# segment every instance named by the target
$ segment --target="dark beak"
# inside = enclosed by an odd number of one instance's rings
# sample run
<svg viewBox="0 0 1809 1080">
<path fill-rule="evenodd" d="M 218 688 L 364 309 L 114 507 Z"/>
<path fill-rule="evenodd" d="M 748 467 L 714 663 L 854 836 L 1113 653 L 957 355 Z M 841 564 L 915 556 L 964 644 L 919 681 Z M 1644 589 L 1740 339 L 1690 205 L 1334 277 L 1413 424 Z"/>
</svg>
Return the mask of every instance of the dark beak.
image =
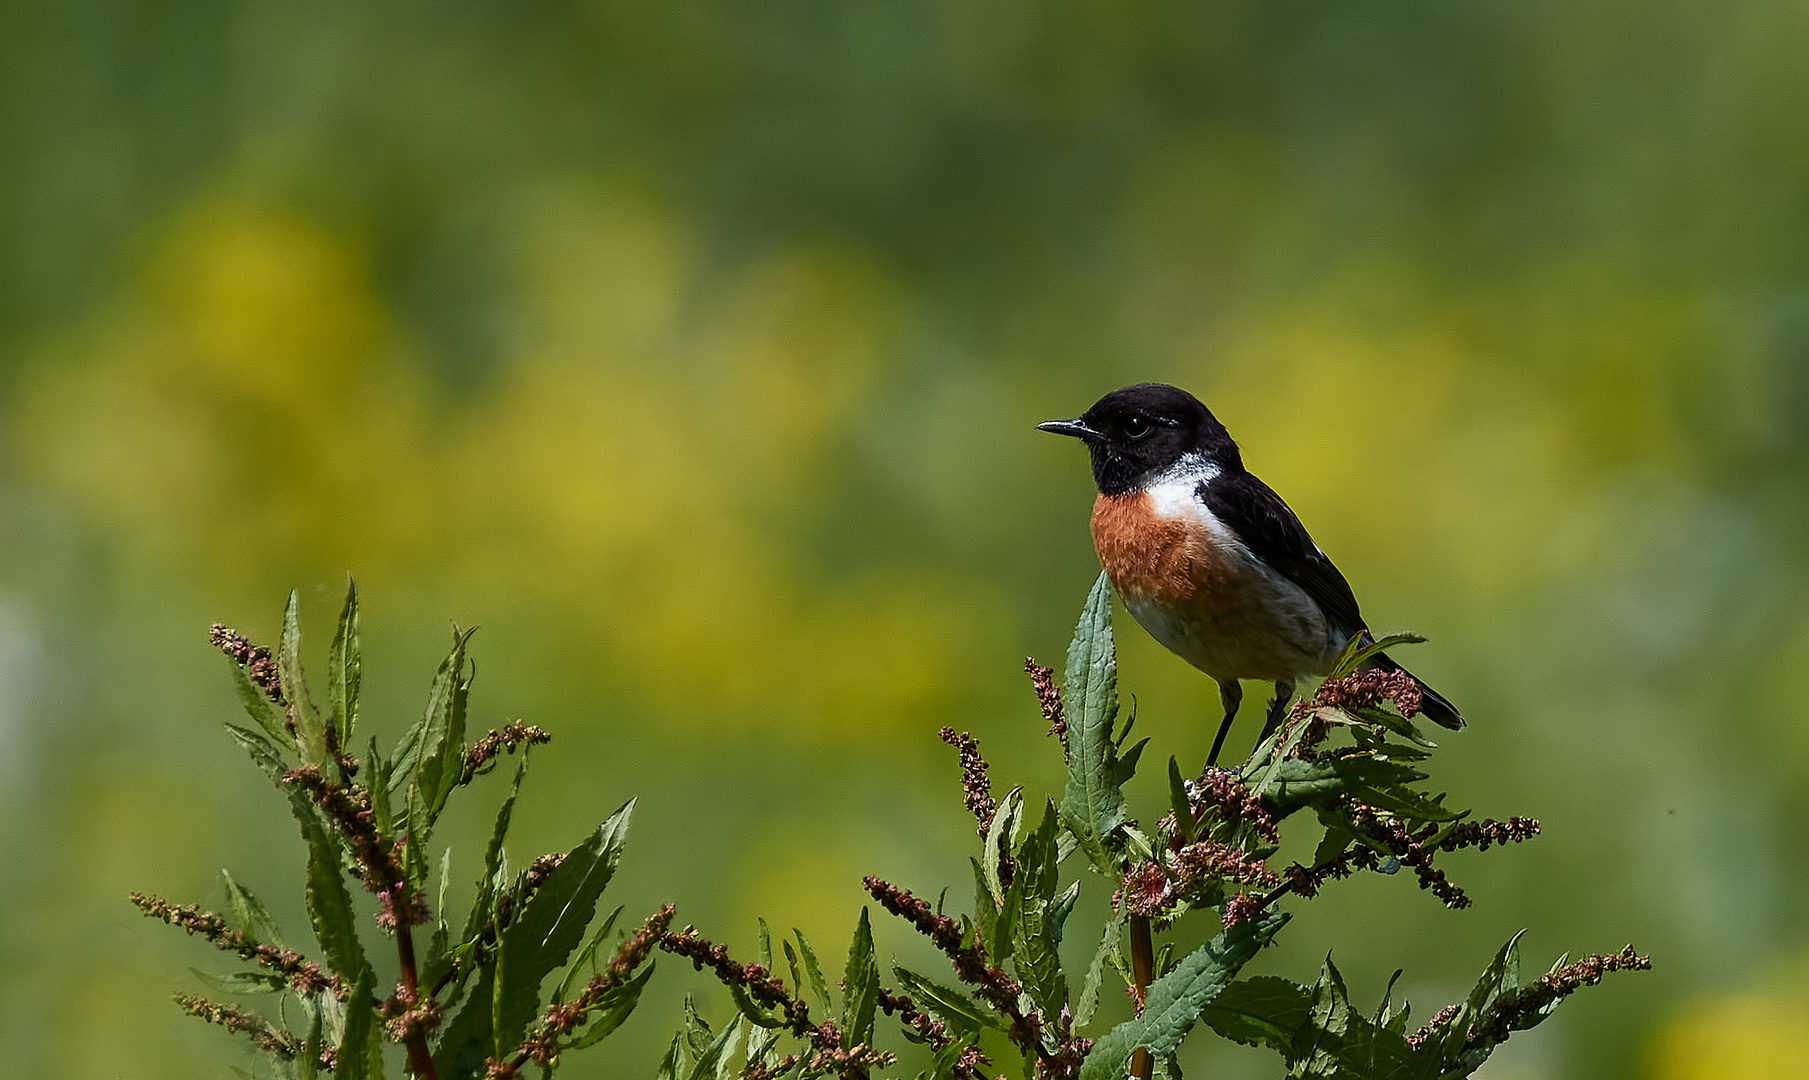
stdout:
<svg viewBox="0 0 1809 1080">
<path fill-rule="evenodd" d="M 1089 442 L 1103 437 L 1100 432 L 1088 426 L 1082 419 L 1068 419 L 1066 420 L 1053 420 L 1036 425 L 1039 430 L 1075 437 Z"/>
</svg>

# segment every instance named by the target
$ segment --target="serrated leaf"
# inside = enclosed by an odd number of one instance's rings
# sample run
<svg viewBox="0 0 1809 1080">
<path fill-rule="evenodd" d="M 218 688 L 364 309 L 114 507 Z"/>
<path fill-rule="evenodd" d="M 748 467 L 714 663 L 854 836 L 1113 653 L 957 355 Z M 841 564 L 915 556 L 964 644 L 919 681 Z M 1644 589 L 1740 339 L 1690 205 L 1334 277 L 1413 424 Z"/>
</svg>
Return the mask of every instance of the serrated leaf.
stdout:
<svg viewBox="0 0 1809 1080">
<path fill-rule="evenodd" d="M 992 937 L 981 943 L 993 963 L 1002 966 L 1013 953 L 1013 944 L 1017 936 L 1017 929 L 1022 910 L 1026 885 L 1025 875 L 1020 872 L 1009 887 L 994 923 Z"/>
<path fill-rule="evenodd" d="M 667 1053 L 656 1070 L 656 1080 L 684 1080 L 684 1076 L 688 1076 L 688 1065 L 691 1057 L 682 1032 L 675 1034 L 669 1046 Z"/>
<path fill-rule="evenodd" d="M 1338 1064 L 1338 1051 L 1342 1046 L 1353 1015 L 1342 978 L 1328 955 L 1323 965 L 1320 979 L 1313 989 L 1308 1021 L 1295 1039 L 1289 1060 L 1288 1080 L 1334 1080 Z"/>
<path fill-rule="evenodd" d="M 1229 985 L 1239 971 L 1289 918 L 1285 913 L 1262 914 L 1234 925 L 1189 955 L 1170 972 L 1148 987 L 1143 1013 L 1112 1028 L 1094 1044 L 1080 1071 L 1080 1080 L 1117 1080 L 1123 1076 L 1125 1063 L 1135 1049 L 1144 1048 L 1159 1058 L 1172 1054 L 1206 1007 Z"/>
<path fill-rule="evenodd" d="M 1403 736 L 1418 746 L 1437 749 L 1438 743 L 1430 738 L 1413 722 L 1389 709 L 1353 706 L 1341 711 L 1364 723 L 1378 725 Z"/>
<path fill-rule="evenodd" d="M 991 892 L 991 886 L 979 859 L 969 858 L 975 881 L 975 924 L 978 931 L 978 939 L 990 954 L 991 943 L 994 939 L 998 914 L 998 904 Z"/>
<path fill-rule="evenodd" d="M 922 1009 L 943 1020 L 954 1032 L 975 1035 L 985 1027 L 1003 1031 L 1003 1025 L 990 1011 L 979 1006 L 964 994 L 896 964 L 893 970 L 906 994 Z"/>
<path fill-rule="evenodd" d="M 1519 955 L 1518 942 L 1525 933 L 1524 929 L 1517 933 L 1502 947 L 1481 976 L 1467 1001 L 1468 1012 L 1473 1017 L 1479 1016 L 1505 994 L 1511 993 L 1518 988 Z"/>
<path fill-rule="evenodd" d="M 466 1080 L 484 1075 L 486 1059 L 498 1055 L 493 1036 L 494 1006 L 494 955 L 477 966 L 477 978 L 465 1003 L 441 1031 L 433 1052 L 433 1056 L 439 1080 Z"/>
<path fill-rule="evenodd" d="M 342 877 L 338 846 L 326 833 L 313 813 L 297 814 L 309 850 L 306 891 L 307 905 L 315 934 L 333 972 L 349 984 L 364 977 L 370 969 L 356 931 L 356 920 L 349 893 Z"/>
<path fill-rule="evenodd" d="M 1266 1046 L 1286 1054 L 1291 1051 L 1295 1033 L 1307 1023 L 1313 1003 L 1313 990 L 1290 981 L 1269 975 L 1233 982 L 1203 1010 L 1200 1018 L 1222 1037 L 1251 1046 Z"/>
<path fill-rule="evenodd" d="M 767 1009 L 755 1001 L 745 986 L 738 983 L 727 984 L 732 1001 L 742 1016 L 752 1024 L 762 1029 L 782 1028 L 786 1023 L 786 1018 L 776 1011 Z"/>
<path fill-rule="evenodd" d="M 794 928 L 793 935 L 803 962 L 810 990 L 822 1006 L 825 1012 L 833 1011 L 834 1005 L 827 983 L 822 974 L 816 955 L 801 930 Z"/>
<path fill-rule="evenodd" d="M 598 898 L 614 873 L 635 804 L 632 800 L 600 826 L 586 841 L 572 850 L 522 906 L 498 939 L 495 1036 L 499 1049 L 519 1043 L 527 1027 L 540 1010 L 539 986 L 546 976 L 565 962 L 581 941 L 594 914 Z"/>
<path fill-rule="evenodd" d="M 213 973 L 190 967 L 190 971 L 202 983 L 217 992 L 243 995 L 282 992 L 288 988 L 287 980 L 282 976 L 273 972 L 259 970 L 227 973 Z"/>
<path fill-rule="evenodd" d="M 1120 755 L 1113 766 L 1113 781 L 1120 788 L 1134 777 L 1137 764 L 1144 749 L 1150 740 L 1145 737 Z"/>
<path fill-rule="evenodd" d="M 843 1049 L 872 1042 L 879 989 L 877 965 L 868 909 L 863 906 L 850 947 L 843 984 L 844 1006 L 841 1018 Z"/>
<path fill-rule="evenodd" d="M 953 1080 L 957 1077 L 971 1074 L 961 1068 L 961 1057 L 973 1043 L 957 1038 L 932 1053 L 930 1070 L 925 1074 L 920 1074 L 920 1080 Z"/>
<path fill-rule="evenodd" d="M 687 1080 L 717 1080 L 719 1068 L 732 1058 L 742 1030 L 740 1024 L 728 1024 L 721 1033 L 699 1052 L 687 1075 Z"/>
<path fill-rule="evenodd" d="M 988 826 L 983 843 L 982 867 L 987 885 L 996 904 L 1003 905 L 1007 889 L 1000 877 L 1001 854 L 1009 853 L 1016 846 L 1021 829 L 1023 797 L 1021 787 L 1014 787 L 998 805 Z"/>
<path fill-rule="evenodd" d="M 1400 785 L 1380 787 L 1364 785 L 1353 788 L 1353 792 L 1359 800 L 1376 808 L 1390 812 L 1398 818 L 1430 822 L 1444 822 L 1460 820 L 1470 812 L 1446 809 L 1439 800 Z"/>
<path fill-rule="evenodd" d="M 655 965 L 649 962 L 638 975 L 604 992 L 593 1009 L 594 1018 L 578 1038 L 566 1045 L 567 1050 L 583 1049 L 595 1044 L 619 1028 L 636 1006 L 645 986 L 654 973 Z"/>
<path fill-rule="evenodd" d="M 247 751 L 254 763 L 286 793 L 290 790 L 281 780 L 287 768 L 276 747 L 262 735 L 252 730 L 228 723 L 223 725 L 231 738 Z"/>
<path fill-rule="evenodd" d="M 455 628 L 453 647 L 440 666 L 431 685 L 419 736 L 414 765 L 414 783 L 428 825 L 437 817 L 451 791 L 463 775 L 465 756 L 464 738 L 466 707 L 471 679 L 466 658 L 467 644 L 474 630 L 460 631 Z"/>
<path fill-rule="evenodd" d="M 461 940 L 468 941 L 475 939 L 492 917 L 496 893 L 496 880 L 504 855 L 504 844 L 512 819 L 512 815 L 528 766 L 529 757 L 525 752 L 517 766 L 510 791 L 499 808 L 485 852 L 482 871 L 477 883 L 477 894 L 467 918 Z"/>
<path fill-rule="evenodd" d="M 1015 903 L 1011 940 L 1013 966 L 1021 984 L 1045 1015 L 1054 1016 L 1068 1002 L 1065 978 L 1049 922 L 1057 876 L 1055 841 L 1058 820 L 1054 806 L 1047 803 L 1043 822 L 1024 842 L 1018 853 L 1018 878 L 1009 892 Z"/>
<path fill-rule="evenodd" d="M 355 984 L 344 1005 L 343 1033 L 338 1046 L 335 1080 L 376 1080 L 382 1076 L 382 1033 L 373 1002 L 374 974 L 367 972 L 364 978 Z"/>
<path fill-rule="evenodd" d="M 221 872 L 230 905 L 241 930 L 261 943 L 282 946 L 282 940 L 277 925 L 263 903 L 248 889 L 238 883 L 224 867 Z"/>
<path fill-rule="evenodd" d="M 1186 792 L 1185 783 L 1179 769 L 1177 760 L 1171 756 L 1169 763 L 1169 792 L 1171 808 L 1176 824 L 1176 831 L 1185 845 L 1194 842 L 1197 838 L 1195 834 L 1193 812 Z"/>
<path fill-rule="evenodd" d="M 1089 966 L 1074 1013 L 1074 1024 L 1078 1028 L 1089 1024 L 1097 1008 L 1104 970 L 1109 960 L 1115 969 L 1120 965 L 1119 946 L 1125 921 L 1125 909 L 1115 906 L 1103 930 L 1100 943 Z"/>
<path fill-rule="evenodd" d="M 571 990 L 583 976 L 585 969 L 595 970 L 595 959 L 602 943 L 607 939 L 623 909 L 620 905 L 611 912 L 593 934 L 586 946 L 572 962 L 554 995 L 553 1001 L 561 1003 L 567 1001 Z"/>
<path fill-rule="evenodd" d="M 1061 809 L 1061 821 L 1098 871 L 1114 879 L 1118 873 L 1117 861 L 1109 854 L 1109 839 L 1125 820 L 1125 803 L 1117 780 L 1119 767 L 1112 729 L 1117 715 L 1116 668 L 1111 625 L 1111 587 L 1103 572 L 1092 587 L 1070 647 L 1063 686 L 1069 729 L 1069 757 L 1066 783 Z"/>
<path fill-rule="evenodd" d="M 350 747 L 355 728 L 361 679 L 361 665 L 360 620 L 355 582 L 348 577 L 348 588 L 329 653 L 328 684 L 329 705 L 334 716 L 338 741 L 341 747 Z"/>
<path fill-rule="evenodd" d="M 1410 632 L 1385 636 L 1366 645 L 1363 639 L 1369 635 L 1360 635 L 1351 639 L 1326 677 L 1328 680 L 1346 677 L 1354 672 L 1366 661 L 1399 645 L 1423 643 L 1427 638 Z"/>
<path fill-rule="evenodd" d="M 301 634 L 299 623 L 299 592 L 292 589 L 283 617 L 283 628 L 277 656 L 278 674 L 286 704 L 287 717 L 294 726 L 297 747 L 304 761 L 318 764 L 325 760 L 324 725 L 308 694 L 300 656 Z"/>
<path fill-rule="evenodd" d="M 227 656 L 227 663 L 233 673 L 235 688 L 239 699 L 248 716 L 273 740 L 279 745 L 293 745 L 293 738 L 284 728 L 282 714 L 277 706 L 266 696 L 261 688 L 252 683 L 246 670 Z"/>
<path fill-rule="evenodd" d="M 1278 820 L 1319 799 L 1355 789 L 1398 785 L 1427 778 L 1426 774 L 1406 764 L 1367 757 L 1349 757 L 1314 761 L 1299 759 L 1285 759 L 1275 763 L 1273 780 L 1263 794 L 1265 805 Z"/>
<path fill-rule="evenodd" d="M 317 1004 L 308 997 L 302 997 L 300 1001 L 308 1020 L 308 1026 L 302 1041 L 302 1048 L 293 1061 L 299 1080 L 314 1080 L 318 1073 L 320 1052 L 323 1047 L 323 1018 Z"/>
<path fill-rule="evenodd" d="M 1049 903 L 1046 919 L 1052 941 L 1058 945 L 1062 942 L 1066 921 L 1078 900 L 1080 883 L 1076 880 L 1065 890 L 1055 896 Z"/>
</svg>

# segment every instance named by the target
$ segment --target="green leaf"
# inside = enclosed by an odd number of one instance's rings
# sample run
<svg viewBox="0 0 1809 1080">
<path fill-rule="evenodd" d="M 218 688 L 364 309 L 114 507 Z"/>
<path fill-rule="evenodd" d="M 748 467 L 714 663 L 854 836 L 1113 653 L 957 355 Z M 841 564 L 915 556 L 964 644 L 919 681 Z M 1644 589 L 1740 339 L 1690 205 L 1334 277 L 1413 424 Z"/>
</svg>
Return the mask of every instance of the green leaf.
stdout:
<svg viewBox="0 0 1809 1080">
<path fill-rule="evenodd" d="M 285 730 L 282 715 L 278 708 L 258 686 L 252 683 L 246 670 L 228 657 L 227 662 L 233 674 L 236 690 L 241 703 L 249 717 L 273 740 L 279 745 L 293 745 L 293 737 Z"/>
<path fill-rule="evenodd" d="M 619 1028 L 636 1006 L 643 990 L 655 970 L 655 964 L 649 963 L 634 977 L 606 991 L 598 1000 L 592 1014 L 594 1018 L 578 1037 L 565 1047 L 569 1050 L 582 1049 L 593 1045 Z"/>
<path fill-rule="evenodd" d="M 1122 964 L 1119 944 L 1125 922 L 1125 910 L 1120 906 L 1115 906 L 1104 928 L 1099 945 L 1089 966 L 1074 1014 L 1074 1024 L 1078 1029 L 1090 1023 L 1097 1008 L 1105 965 L 1110 961 L 1115 969 Z"/>
<path fill-rule="evenodd" d="M 730 983 L 726 985 L 732 1000 L 743 1017 L 758 1028 L 769 1029 L 783 1027 L 787 1019 L 777 1011 L 767 1009 L 755 1001 L 745 986 L 737 983 Z"/>
<path fill-rule="evenodd" d="M 1171 807 L 1176 823 L 1176 830 L 1185 845 L 1197 840 L 1192 808 L 1186 792 L 1185 783 L 1179 769 L 1177 760 L 1171 756 L 1169 764 L 1169 791 Z"/>
<path fill-rule="evenodd" d="M 477 894 L 467 918 L 461 940 L 471 942 L 491 919 L 496 895 L 496 881 L 503 858 L 505 839 L 512 820 L 512 815 L 528 766 L 528 755 L 524 753 L 516 769 L 510 792 L 499 808 L 490 838 L 486 847 L 482 871 L 477 883 Z"/>
<path fill-rule="evenodd" d="M 1112 731 L 1117 714 L 1116 667 L 1111 626 L 1111 587 L 1103 572 L 1092 588 L 1071 643 L 1064 680 L 1064 690 L 1069 726 L 1069 759 L 1060 819 L 1097 870 L 1115 880 L 1119 872 L 1109 839 L 1125 820 L 1125 802 L 1117 780 L 1120 771 Z"/>
<path fill-rule="evenodd" d="M 587 970 L 595 971 L 595 959 L 601 945 L 612 931 L 623 908 L 619 905 L 602 923 L 592 935 L 586 946 L 572 962 L 554 995 L 553 1001 L 562 1003 L 568 1000 L 570 992 Z"/>
<path fill-rule="evenodd" d="M 1026 882 L 1025 875 L 1019 872 L 1008 889 L 993 926 L 993 936 L 980 942 L 994 964 L 1003 966 L 1012 953 L 1022 912 Z"/>
<path fill-rule="evenodd" d="M 968 1073 L 960 1068 L 960 1058 L 972 1043 L 966 1040 L 958 1038 L 932 1053 L 931 1069 L 925 1074 L 919 1074 L 919 1080 L 952 1080 Z"/>
<path fill-rule="evenodd" d="M 231 738 L 244 748 L 257 766 L 279 786 L 286 794 L 292 790 L 281 781 L 288 768 L 276 748 L 268 739 L 254 731 L 229 723 L 223 725 Z M 305 797 L 302 804 L 307 805 Z"/>
<path fill-rule="evenodd" d="M 1125 1063 L 1135 1049 L 1145 1048 L 1158 1058 L 1170 1055 L 1204 1010 L 1234 978 L 1236 974 L 1287 921 L 1286 913 L 1270 913 L 1248 919 L 1226 930 L 1188 956 L 1170 972 L 1149 986 L 1143 1013 L 1111 1029 L 1095 1043 L 1080 1071 L 1080 1080 L 1116 1080 L 1124 1075 Z"/>
<path fill-rule="evenodd" d="M 343 1033 L 338 1047 L 335 1080 L 371 1080 L 382 1076 L 382 1034 L 373 1001 L 374 975 L 368 972 L 353 988 L 344 1005 Z"/>
<path fill-rule="evenodd" d="M 843 984 L 844 1002 L 841 1023 L 844 1049 L 872 1042 L 879 987 L 877 966 L 868 909 L 863 906 L 850 947 Z"/>
<path fill-rule="evenodd" d="M 987 884 L 995 903 L 1003 905 L 1007 891 L 1000 877 L 1001 854 L 1008 853 L 1016 846 L 1021 831 L 1022 787 L 1014 787 L 998 805 L 987 829 L 983 844 L 982 866 Z"/>
<path fill-rule="evenodd" d="M 1411 789 L 1398 785 L 1375 786 L 1361 785 L 1352 789 L 1358 799 L 1376 808 L 1389 811 L 1399 818 L 1432 822 L 1455 821 L 1467 815 L 1468 811 L 1452 811 L 1442 805 L 1442 797 L 1432 798 Z"/>
<path fill-rule="evenodd" d="M 1354 672 L 1366 661 L 1399 645 L 1423 643 L 1428 639 L 1420 635 L 1407 633 L 1386 636 L 1366 645 L 1363 640 L 1367 635 L 1359 635 L 1348 642 L 1343 652 L 1326 677 L 1328 680 L 1346 677 Z"/>
<path fill-rule="evenodd" d="M 690 1058 L 682 1030 L 675 1035 L 664 1058 L 656 1071 L 656 1080 L 683 1080 L 689 1073 L 688 1066 Z"/>
<path fill-rule="evenodd" d="M 287 980 L 280 974 L 261 970 L 245 971 L 221 974 L 208 972 L 191 967 L 190 971 L 201 982 L 217 992 L 243 995 L 282 992 L 288 988 Z"/>
<path fill-rule="evenodd" d="M 740 1024 L 728 1024 L 710 1043 L 699 1051 L 687 1076 L 687 1080 L 716 1080 L 720 1067 L 732 1058 L 742 1030 Z"/>
<path fill-rule="evenodd" d="M 323 1047 L 323 1017 L 316 1003 L 304 996 L 300 1001 L 308 1018 L 308 1027 L 302 1042 L 302 1046 L 294 1061 L 297 1077 L 301 1080 L 314 1080 L 318 1073 L 320 1052 Z"/>
<path fill-rule="evenodd" d="M 523 905 L 498 940 L 497 963 L 495 1039 L 499 1049 L 518 1044 L 540 1009 L 539 987 L 544 978 L 566 960 L 582 940 L 602 892 L 616 869 L 634 806 L 632 799 L 595 831 L 585 842 L 573 849 Z"/>
<path fill-rule="evenodd" d="M 1202 1011 L 1201 1019 L 1222 1037 L 1248 1045 L 1269 1047 L 1286 1054 L 1291 1051 L 1295 1033 L 1308 1022 L 1313 1000 L 1313 990 L 1290 981 L 1270 976 L 1261 976 L 1232 983 Z"/>
<path fill-rule="evenodd" d="M 296 744 L 304 760 L 311 763 L 320 763 L 325 760 L 324 725 L 308 694 L 300 658 L 299 593 L 292 589 L 283 617 L 283 628 L 277 659 L 279 680 L 286 703 L 287 715 L 294 726 Z"/>
<path fill-rule="evenodd" d="M 801 931 L 794 927 L 793 934 L 803 961 L 811 992 L 821 1004 L 825 1012 L 831 1011 L 834 1007 L 828 986 L 822 974 L 816 955 Z"/>
<path fill-rule="evenodd" d="M 221 872 L 230 905 L 241 930 L 261 943 L 282 946 L 282 941 L 278 928 L 273 918 L 260 900 L 248 889 L 238 883 L 224 867 Z"/>
<path fill-rule="evenodd" d="M 374 736 L 370 739 L 364 765 L 367 776 L 367 788 L 371 795 L 375 825 L 382 836 L 391 837 L 395 834 L 394 822 L 391 815 L 392 763 L 381 754 Z"/>
<path fill-rule="evenodd" d="M 464 737 L 466 706 L 471 679 L 466 659 L 467 644 L 473 631 L 459 631 L 455 627 L 453 649 L 442 662 L 430 687 L 429 698 L 421 726 L 414 765 L 414 781 L 429 825 L 436 819 L 451 791 L 462 777 L 465 761 Z"/>
<path fill-rule="evenodd" d="M 1386 1029 L 1357 1013 L 1350 1005 L 1342 977 L 1328 956 L 1318 983 L 1313 989 L 1307 1018 L 1295 1034 L 1291 1049 L 1283 1051 L 1291 1067 L 1287 1075 L 1292 1080 L 1434 1080 L 1440 1073 L 1440 1054 L 1430 1050 L 1415 1051 L 1399 1033 Z"/>
<path fill-rule="evenodd" d="M 1518 951 L 1518 941 L 1526 931 L 1521 929 L 1499 951 L 1473 989 L 1467 1003 L 1469 1010 L 1472 1014 L 1479 1014 L 1504 993 L 1517 989 L 1519 964 Z"/>
<path fill-rule="evenodd" d="M 995 939 L 999 908 L 991 892 L 991 886 L 979 860 L 970 857 L 975 883 L 975 922 L 980 943 L 990 952 L 990 943 Z"/>
<path fill-rule="evenodd" d="M 1336 1075 L 1338 1063 L 1337 1052 L 1342 1045 L 1353 1016 L 1342 977 L 1328 955 L 1322 967 L 1321 977 L 1314 988 L 1308 1021 L 1295 1041 L 1290 1061 L 1289 1080 L 1332 1080 Z"/>
<path fill-rule="evenodd" d="M 333 972 L 349 984 L 363 978 L 371 971 L 356 932 L 356 920 L 349 893 L 342 877 L 338 845 L 328 836 L 315 815 L 297 813 L 309 851 L 306 894 L 307 905 L 315 934 Z"/>
<path fill-rule="evenodd" d="M 1378 725 L 1403 736 L 1421 747 L 1436 748 L 1439 744 L 1430 738 L 1412 721 L 1389 709 L 1370 707 L 1354 706 L 1339 710 L 1364 723 Z"/>
<path fill-rule="evenodd" d="M 441 1032 L 433 1054 L 439 1080 L 466 1080 L 484 1075 L 486 1059 L 499 1054 L 494 1038 L 494 954 L 477 967 L 478 977 L 463 1006 Z"/>
<path fill-rule="evenodd" d="M 1078 900 L 1080 881 L 1073 881 L 1067 889 L 1057 895 L 1049 902 L 1046 920 L 1051 940 L 1058 946 L 1063 939 L 1065 923 Z M 1059 855 L 1056 860 L 1059 865 Z"/>
<path fill-rule="evenodd" d="M 758 931 L 756 954 L 756 962 L 770 973 L 773 971 L 773 961 L 770 929 L 764 919 L 757 917 Z"/>
<path fill-rule="evenodd" d="M 361 678 L 360 620 L 355 582 L 348 577 L 348 588 L 329 654 L 328 685 L 329 704 L 335 718 L 337 739 L 341 747 L 350 747 L 355 727 Z"/>
<path fill-rule="evenodd" d="M 1026 991 L 1046 1016 L 1055 1016 L 1068 1001 L 1065 978 L 1049 921 L 1057 879 L 1056 845 L 1057 813 L 1052 803 L 1047 805 L 1041 825 L 1025 841 L 1018 853 L 1018 877 L 1009 893 L 1016 902 L 1013 921 L 1012 944 L 1013 967 Z"/>
<path fill-rule="evenodd" d="M 1347 757 L 1315 761 L 1296 759 L 1281 759 L 1274 767 L 1274 778 L 1262 796 L 1272 815 L 1280 819 L 1317 800 L 1358 788 L 1373 789 L 1426 779 L 1426 774 L 1406 764 L 1367 757 Z"/>
<path fill-rule="evenodd" d="M 896 964 L 893 970 L 906 994 L 921 1008 L 942 1020 L 955 1032 L 968 1035 L 977 1035 L 985 1027 L 1003 1031 L 1003 1025 L 990 1011 L 979 1006 L 964 994 Z"/>
</svg>

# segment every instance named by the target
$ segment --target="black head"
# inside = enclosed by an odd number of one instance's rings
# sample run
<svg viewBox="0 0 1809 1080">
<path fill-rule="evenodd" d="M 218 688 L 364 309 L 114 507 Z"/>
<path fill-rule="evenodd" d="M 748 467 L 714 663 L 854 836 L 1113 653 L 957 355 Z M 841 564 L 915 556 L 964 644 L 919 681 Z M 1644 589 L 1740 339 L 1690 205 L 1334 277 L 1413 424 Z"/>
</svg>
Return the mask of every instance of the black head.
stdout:
<svg viewBox="0 0 1809 1080">
<path fill-rule="evenodd" d="M 1242 470 L 1239 452 L 1226 430 L 1198 400 L 1184 390 L 1163 384 L 1145 383 L 1122 388 L 1104 396 L 1078 419 L 1051 421 L 1038 425 L 1041 430 L 1078 437 L 1089 447 L 1096 483 L 1103 494 L 1119 494 L 1136 488 L 1192 452 L 1222 469 Z"/>
</svg>

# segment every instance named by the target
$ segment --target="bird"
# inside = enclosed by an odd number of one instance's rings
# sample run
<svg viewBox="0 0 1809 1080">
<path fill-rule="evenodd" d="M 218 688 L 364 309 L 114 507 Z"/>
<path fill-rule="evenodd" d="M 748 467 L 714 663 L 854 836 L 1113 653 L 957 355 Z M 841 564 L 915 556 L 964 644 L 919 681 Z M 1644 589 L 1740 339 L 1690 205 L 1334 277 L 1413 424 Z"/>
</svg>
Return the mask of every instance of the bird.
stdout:
<svg viewBox="0 0 1809 1080">
<path fill-rule="evenodd" d="M 1242 700 L 1241 680 L 1272 682 L 1275 693 L 1258 746 L 1278 728 L 1299 679 L 1327 673 L 1354 636 L 1373 643 L 1352 588 L 1279 495 L 1245 468 L 1238 446 L 1220 421 L 1192 393 L 1163 383 L 1142 383 L 1111 391 L 1078 418 L 1043 422 L 1038 429 L 1076 438 L 1087 446 L 1098 492 L 1091 517 L 1091 536 L 1105 572 L 1128 612 L 1156 641 L 1218 682 L 1224 714 L 1208 760 L 1215 763 Z M 1449 701 L 1408 672 L 1421 693 L 1421 714 L 1447 729 L 1462 729 L 1466 721 Z M 1395 661 L 1380 653 L 1365 661 L 1364 669 L 1404 671 Z"/>
</svg>

